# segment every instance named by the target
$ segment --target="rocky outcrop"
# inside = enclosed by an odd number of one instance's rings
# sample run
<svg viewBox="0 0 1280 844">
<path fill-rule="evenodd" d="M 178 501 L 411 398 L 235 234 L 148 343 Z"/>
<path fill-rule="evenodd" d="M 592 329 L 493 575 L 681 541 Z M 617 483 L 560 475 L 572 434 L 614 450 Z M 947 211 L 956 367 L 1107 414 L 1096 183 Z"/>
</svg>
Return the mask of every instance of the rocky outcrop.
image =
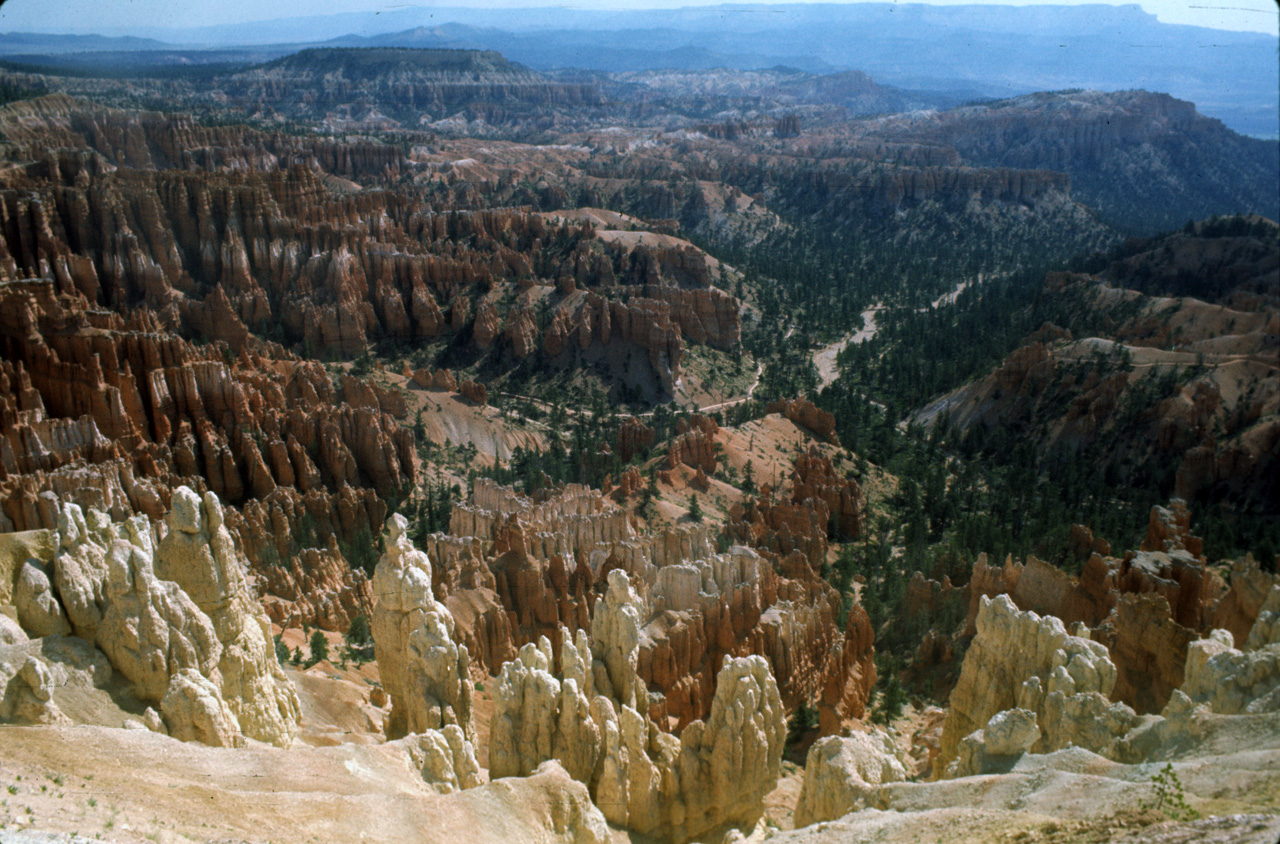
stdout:
<svg viewBox="0 0 1280 844">
<path fill-rule="evenodd" d="M 33 656 L 27 656 L 20 667 L 6 683 L 0 696 L 0 721 L 22 725 L 56 725 L 69 724 L 70 720 L 62 713 L 54 699 L 54 679 L 46 663 Z"/>
<path fill-rule="evenodd" d="M 0 646 L 21 643 L 29 640 L 28 636 L 19 623 L 8 615 L 0 612 Z"/>
<path fill-rule="evenodd" d="M 1173 691 L 1183 685 L 1185 665 L 1189 646 L 1199 636 L 1196 632 L 1175 622 L 1165 597 L 1157 594 L 1123 594 L 1113 611 L 1094 633 L 1095 638 L 1106 646 L 1117 669 L 1117 681 L 1112 696 L 1131 705 L 1139 712 L 1159 712 L 1167 704 Z"/>
<path fill-rule="evenodd" d="M 823 821 L 836 819 L 866 806 L 868 798 L 874 796 L 881 784 L 907 780 L 907 772 L 895 755 L 893 743 L 886 734 L 875 732 L 856 732 L 846 737 L 830 736 L 820 739 L 810 747 L 806 760 L 803 785 L 795 808 L 794 819 L 796 829 Z"/>
<path fill-rule="evenodd" d="M 45 567 L 33 559 L 22 565 L 14 592 L 14 600 L 19 624 L 34 637 L 71 634 L 71 628 L 61 604 L 54 593 Z"/>
<path fill-rule="evenodd" d="M 595 688 L 620 704 L 645 711 L 647 704 L 645 689 L 639 684 L 636 673 L 644 608 L 625 571 L 616 568 L 607 575 L 607 589 L 603 601 L 597 603 L 591 624 L 592 666 Z"/>
<path fill-rule="evenodd" d="M 45 496 L 99 510 L 120 521 L 137 512 L 158 519 L 168 507 L 172 490 L 183 484 L 211 490 L 237 508 L 226 515 L 253 562 L 264 570 L 297 557 L 299 537 L 310 535 L 318 548 L 329 533 L 346 542 L 383 519 L 386 507 L 377 497 L 412 480 L 416 469 L 411 433 L 398 427 L 383 409 L 398 410 L 392 397 L 351 378 L 339 393 L 320 367 L 244 351 L 231 365 L 214 347 L 196 347 L 167 332 L 158 317 L 142 308 L 126 318 L 87 306 L 82 299 L 55 295 L 56 281 L 6 283 L 0 290 L 8 320 L 0 319 L 0 338 L 11 360 L 0 365 L 20 404 L 5 411 L 4 463 L 8 474 L 0 482 L 0 504 L 7 527 L 57 528 L 62 515 Z M 66 594 L 73 625 L 91 639 L 95 613 L 101 616 L 102 548 L 90 532 L 64 560 L 68 581 L 88 585 L 93 594 Z M 87 566 L 98 573 L 72 573 Z M 342 402 L 343 393 L 361 407 Z M 353 602 L 340 591 L 335 600 Z"/>
<path fill-rule="evenodd" d="M 708 721 L 689 724 L 679 741 L 657 730 L 634 711 L 622 707 L 617 725 L 605 730 L 606 759 L 595 798 L 606 818 L 643 833 L 681 842 L 728 824 L 750 825 L 761 815 L 763 796 L 772 789 L 778 776 L 785 733 L 784 713 L 768 665 L 760 656 L 727 660 L 717 679 L 717 692 Z M 665 793 L 659 784 L 675 773 L 678 789 Z"/>
<path fill-rule="evenodd" d="M 60 547 L 53 563 L 55 584 L 59 598 L 75 633 L 88 641 L 94 641 L 107 603 L 106 591 L 108 575 L 107 548 L 109 525 L 105 513 L 90 509 L 87 519 L 80 507 L 74 504 L 64 503 L 59 511 L 58 524 Z"/>
<path fill-rule="evenodd" d="M 1171 699 L 1171 693 L 1183 684 L 1188 645 L 1218 627 L 1230 629 L 1236 645 L 1242 647 L 1265 599 L 1276 577 L 1263 571 L 1250 557 L 1231 563 L 1229 587 L 1219 569 L 1193 557 L 1188 548 L 1199 548 L 1200 540 L 1189 533 L 1184 504 L 1175 501 L 1169 508 L 1154 508 L 1146 547 L 1171 545 L 1172 551 L 1152 550 L 1129 552 L 1123 558 L 1105 557 L 1091 551 L 1078 578 L 1031 556 L 1024 564 L 1008 558 L 1002 567 L 989 564 L 985 554 L 977 557 L 967 586 L 968 617 L 959 631 L 936 631 L 935 643 L 949 642 L 953 632 L 962 639 L 974 636 L 981 600 L 1007 594 L 1019 609 L 1057 617 L 1067 625 L 1083 624 L 1093 629 L 1092 639 L 1105 645 L 1118 674 L 1112 697 L 1144 714 L 1159 713 Z M 944 585 L 920 577 L 908 584 L 907 605 L 913 610 L 938 609 L 934 602 L 944 600 Z M 922 652 L 919 668 L 924 668 L 932 652 Z"/>
<path fill-rule="evenodd" d="M 777 783 L 786 728 L 784 710 L 767 663 L 759 657 L 726 660 L 719 677 L 710 719 L 689 724 L 679 739 L 661 731 L 636 709 L 599 694 L 589 703 L 579 681 L 590 683 L 581 644 L 564 647 L 560 669 L 579 676 L 554 677 L 548 670 L 552 664 L 549 641 L 540 647 L 526 645 L 518 660 L 506 664 L 497 690 L 491 770 L 523 770 L 543 759 L 570 758 L 566 769 L 583 776 L 605 818 L 618 825 L 671 842 L 682 842 L 729 825 L 751 825 L 761 816 L 763 796 Z"/>
<path fill-rule="evenodd" d="M 492 672 L 521 645 L 547 638 L 557 659 L 565 639 L 561 628 L 594 630 L 595 688 L 631 702 L 627 678 L 634 672 L 635 706 L 664 730 L 678 730 L 709 716 L 723 657 L 759 654 L 767 659 L 788 708 L 807 703 L 818 711 L 824 732 L 836 732 L 844 719 L 861 717 L 875 679 L 873 636 L 865 611 L 855 604 L 842 631 L 837 623 L 842 601 L 804 559 L 791 559 L 775 573 L 769 560 L 742 546 L 717 555 L 705 526 L 679 526 L 641 536 L 624 511 L 596 491 L 570 485 L 534 501 L 490 482 L 477 480 L 470 504 L 454 506 L 449 536 L 435 535 L 428 540 L 436 570 L 436 592 L 455 609 L 463 639 L 477 646 L 470 651 Z M 638 622 L 639 637 L 633 654 L 629 636 L 604 634 L 602 628 L 619 623 L 630 631 Z M 625 651 L 611 656 L 598 648 L 601 638 L 628 642 Z M 625 576 L 629 597 L 616 590 Z"/>
<path fill-rule="evenodd" d="M 860 536 L 862 529 L 862 492 L 855 480 L 838 476 L 830 459 L 814 448 L 796 457 L 795 468 L 790 477 L 791 488 L 790 495 L 777 496 L 766 484 L 754 500 L 732 506 L 729 513 L 728 534 L 735 540 L 780 557 L 799 551 L 815 570 L 819 570 L 825 559 L 828 546 L 827 533 L 833 518 L 842 535 L 850 539 Z"/>
<path fill-rule="evenodd" d="M 402 740 L 407 750 L 414 767 L 421 771 L 422 778 L 435 791 L 445 794 L 477 787 L 482 784 L 480 769 L 475 757 L 473 745 L 455 723 L 440 730 L 430 730 L 412 735 Z"/>
<path fill-rule="evenodd" d="M 718 463 L 715 437 L 720 429 L 713 419 L 694 413 L 691 417 L 678 419 L 676 433 L 669 446 L 667 456 L 667 467 L 672 468 L 683 465 L 700 470 L 708 475 L 714 474 Z"/>
<path fill-rule="evenodd" d="M 1182 689 L 1192 702 L 1206 704 L 1213 712 L 1223 714 L 1280 712 L 1280 586 L 1275 586 L 1260 612 L 1244 648 L 1239 650 L 1233 647 L 1231 633 L 1217 629 L 1208 638 L 1195 641 L 1188 648 L 1185 668 L 1186 680 Z"/>
<path fill-rule="evenodd" d="M 624 420 L 618 430 L 617 450 L 623 463 L 629 463 L 633 456 L 645 451 L 653 445 L 655 437 L 654 429 L 633 417 Z"/>
<path fill-rule="evenodd" d="M 1191 534 L 1190 526 L 1191 514 L 1184 500 L 1176 498 L 1171 500 L 1169 507 L 1155 506 L 1150 512 L 1148 530 L 1139 550 L 1146 552 L 1161 552 L 1172 555 L 1178 552 L 1184 552 L 1202 561 L 1202 541 Z"/>
<path fill-rule="evenodd" d="M 174 508 L 168 515 L 163 538 L 157 543 L 151 522 L 143 515 L 117 523 L 98 510 L 83 512 L 76 504 L 51 502 L 59 516 L 54 564 L 58 586 L 51 589 L 46 578 L 38 583 L 36 611 L 19 604 L 20 620 L 33 631 L 56 640 L 59 632 L 71 633 L 70 623 L 51 631 L 47 625 L 63 611 L 74 620 L 78 637 L 90 641 L 130 685 L 138 700 L 174 707 L 180 736 L 232 744 L 243 735 L 282 746 L 292 743 L 301 709 L 296 694 L 277 663 L 268 623 L 244 582 L 245 561 L 224 525 L 221 505 L 211 492 L 202 499 L 181 485 L 173 494 Z M 38 559 L 25 563 L 26 583 L 43 577 Z M 182 690 L 173 690 L 174 677 L 185 676 Z"/>
<path fill-rule="evenodd" d="M 768 413 L 779 413 L 798 425 L 805 427 L 822 439 L 838 444 L 838 439 L 835 435 L 835 419 L 832 414 L 817 407 L 804 397 L 792 400 L 781 400 L 770 403 L 766 409 Z"/>
<path fill-rule="evenodd" d="M 170 736 L 182 741 L 193 741 L 214 747 L 234 747 L 242 745 L 244 741 L 235 715 L 223 698 L 217 685 L 198 671 L 184 668 L 172 677 L 166 693 L 160 703 L 165 725 Z"/>
<path fill-rule="evenodd" d="M 398 513 L 388 520 L 384 537 L 386 551 L 375 568 L 373 583 L 375 604 L 372 626 L 376 654 L 383 685 L 391 699 L 392 709 L 385 726 L 389 738 L 457 725 L 469 741 L 475 741 L 471 718 L 472 688 L 469 678 L 470 659 L 466 646 L 456 643 L 454 618 L 446 607 L 433 598 L 431 564 L 425 553 L 414 548 L 407 534 L 408 522 Z"/>
<path fill-rule="evenodd" d="M 997 756 L 1016 756 L 1028 751 L 1040 741 L 1041 733 L 1035 713 L 1026 708 L 1000 711 L 989 720 L 984 728 L 984 748 L 987 753 Z"/>
<path fill-rule="evenodd" d="M 977 621 L 977 634 L 968 650 L 958 683 L 952 693 L 943 733 L 937 770 L 944 768 L 960 754 L 960 743 L 1004 710 L 1023 709 L 1033 712 L 1043 733 L 1034 749 L 1043 752 L 1072 744 L 1101 752 L 1138 722 L 1132 708 L 1108 701 L 1116 683 L 1116 670 L 1103 645 L 1086 638 L 1069 635 L 1060 619 L 1020 611 L 1006 595 L 983 599 Z M 950 775 L 961 773 L 967 766 L 951 768 Z"/>
<path fill-rule="evenodd" d="M 494 688 L 494 712 L 490 727 L 489 764 L 490 777 L 528 776 L 548 759 L 557 760 L 574 779 L 591 785 L 601 757 L 603 738 L 600 725 L 592 713 L 592 702 L 595 698 L 591 668 L 591 651 L 584 631 L 579 630 L 575 639 L 562 630 L 559 660 L 554 657 L 549 640 L 543 637 L 537 645 L 525 644 L 516 659 L 505 664 Z"/>
<path fill-rule="evenodd" d="M 300 708 L 297 696 L 277 662 L 269 624 L 261 608 L 249 593 L 245 579 L 245 561 L 239 554 L 225 526 L 222 507 L 216 496 L 207 492 L 202 499 L 187 487 L 180 487 L 173 493 L 173 508 L 167 517 L 168 532 L 155 548 L 155 576 L 178 584 L 210 620 L 223 650 L 217 666 L 221 675 L 220 689 L 246 737 L 282 746 L 290 744 L 297 730 Z"/>
<path fill-rule="evenodd" d="M 224 648 L 210 619 L 177 583 L 159 579 L 155 576 L 151 549 L 116 540 L 109 552 L 110 572 L 108 587 L 110 606 L 99 629 L 96 642 L 120 673 L 133 683 L 135 694 L 144 701 L 158 703 L 167 695 L 172 677 L 182 671 L 191 670 L 221 686 L 220 662 Z"/>
<path fill-rule="evenodd" d="M 362 569 L 351 569 L 332 534 L 327 549 L 303 548 L 286 566 L 268 566 L 261 574 L 264 607 L 270 620 L 282 628 L 308 626 L 344 634 L 357 616 L 371 617 L 373 604 L 372 583 Z"/>
</svg>

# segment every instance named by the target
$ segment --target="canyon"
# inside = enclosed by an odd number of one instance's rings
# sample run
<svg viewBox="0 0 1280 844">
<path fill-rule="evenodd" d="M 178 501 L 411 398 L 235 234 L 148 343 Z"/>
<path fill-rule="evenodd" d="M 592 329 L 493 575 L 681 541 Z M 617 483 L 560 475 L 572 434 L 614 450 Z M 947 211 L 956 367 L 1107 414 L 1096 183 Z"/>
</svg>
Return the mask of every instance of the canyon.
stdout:
<svg viewBox="0 0 1280 844">
<path fill-rule="evenodd" d="M 1064 91 L 976 103 L 879 84 L 866 74 L 793 71 L 536 72 L 493 51 L 317 46 L 251 65 L 111 76 L 0 68 L 0 738 L 0 834 L 190 841 L 469 839 L 613 843 L 956 839 L 1263 841 L 1276 833 L 1280 626 L 1279 536 L 1280 254 L 1271 153 L 1164 93 Z"/>
</svg>

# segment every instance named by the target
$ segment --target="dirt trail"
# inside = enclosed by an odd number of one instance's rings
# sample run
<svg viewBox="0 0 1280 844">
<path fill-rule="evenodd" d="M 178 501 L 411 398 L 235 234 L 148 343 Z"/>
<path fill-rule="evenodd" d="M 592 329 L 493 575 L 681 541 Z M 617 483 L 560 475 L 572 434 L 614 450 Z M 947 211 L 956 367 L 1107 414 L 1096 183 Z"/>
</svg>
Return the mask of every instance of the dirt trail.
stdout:
<svg viewBox="0 0 1280 844">
<path fill-rule="evenodd" d="M 827 387 L 838 377 L 837 357 L 848 345 L 866 342 L 875 337 L 879 329 L 876 318 L 880 311 L 886 310 L 886 306 L 880 303 L 876 303 L 862 312 L 863 328 L 817 350 L 813 353 L 813 360 L 819 376 L 819 389 Z M 981 284 L 984 278 L 980 272 L 975 280 L 961 280 L 952 290 L 941 295 L 931 303 L 930 308 L 937 308 L 945 304 L 953 304 L 962 292 L 972 284 Z"/>
<path fill-rule="evenodd" d="M 851 343 L 860 344 L 873 338 L 879 329 L 875 315 L 885 307 L 878 303 L 862 312 L 863 328 L 833 343 L 826 345 L 814 352 L 813 360 L 818 372 L 820 389 L 825 388 L 833 382 L 838 375 L 837 358 L 840 352 Z"/>
</svg>

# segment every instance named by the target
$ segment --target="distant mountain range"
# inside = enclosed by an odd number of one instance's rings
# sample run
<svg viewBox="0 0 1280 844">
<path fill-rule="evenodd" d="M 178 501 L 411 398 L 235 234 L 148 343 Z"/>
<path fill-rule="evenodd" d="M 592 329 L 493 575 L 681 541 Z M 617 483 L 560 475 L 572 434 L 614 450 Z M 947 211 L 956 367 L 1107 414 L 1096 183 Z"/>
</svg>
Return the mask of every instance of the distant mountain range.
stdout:
<svg viewBox="0 0 1280 844">
<path fill-rule="evenodd" d="M 738 5 L 667 10 L 607 11 L 561 8 L 492 9 L 416 8 L 377 14 L 343 14 L 184 30 L 149 29 L 127 38 L 17 34 L 0 35 L 0 56 L 19 63 L 89 69 L 106 64 L 143 69 L 154 66 L 267 61 L 310 46 L 462 48 L 492 50 L 538 71 L 571 68 L 615 72 L 661 69 L 760 69 L 783 65 L 818 74 L 861 70 L 885 85 L 977 98 L 1074 88 L 1161 91 L 1195 103 L 1202 113 L 1219 119 L 1238 132 L 1265 137 L 1280 137 L 1280 70 L 1275 36 L 1163 24 L 1137 6 L 933 6 L 913 4 L 841 4 Z"/>
</svg>

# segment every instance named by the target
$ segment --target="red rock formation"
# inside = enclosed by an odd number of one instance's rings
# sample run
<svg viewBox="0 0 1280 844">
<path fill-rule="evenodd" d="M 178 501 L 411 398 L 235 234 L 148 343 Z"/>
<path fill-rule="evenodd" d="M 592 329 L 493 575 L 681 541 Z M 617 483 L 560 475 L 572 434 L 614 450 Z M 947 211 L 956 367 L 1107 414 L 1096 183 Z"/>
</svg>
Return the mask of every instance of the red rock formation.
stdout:
<svg viewBox="0 0 1280 844">
<path fill-rule="evenodd" d="M 855 480 L 837 476 L 830 459 L 813 449 L 797 457 L 792 475 L 790 496 L 776 501 L 772 491 L 765 485 L 754 500 L 730 507 L 728 531 L 731 538 L 781 557 L 799 551 L 816 570 L 822 567 L 828 547 L 827 533 L 834 516 L 837 529 L 847 538 L 856 538 L 862 531 L 861 491 Z"/>
<path fill-rule="evenodd" d="M 615 500 L 621 502 L 634 495 L 638 494 L 644 487 L 646 483 L 644 476 L 637 467 L 628 467 L 619 477 L 618 484 L 614 492 Z"/>
<path fill-rule="evenodd" d="M 864 717 L 866 704 L 876 681 L 876 671 L 874 663 L 874 634 L 869 617 L 861 604 L 855 604 L 849 612 L 843 641 L 833 646 L 829 654 L 829 664 L 825 666 L 821 697 L 818 708 L 821 735 L 838 734 L 845 719 Z"/>
<path fill-rule="evenodd" d="M 57 280 L 35 280 L 0 285 L 0 341 L 6 360 L 0 374 L 12 387 L 0 409 L 6 420 L 3 450 L 10 455 L 0 487 L 5 523 L 16 529 L 55 526 L 55 513 L 40 504 L 44 490 L 122 518 L 138 511 L 156 518 L 169 506 L 169 490 L 182 483 L 216 492 L 228 505 L 228 523 L 240 533 L 250 559 L 257 567 L 287 563 L 301 548 L 291 541 L 306 512 L 313 522 L 347 542 L 361 529 L 380 524 L 386 510 L 377 497 L 413 481 L 418 470 L 410 435 L 382 411 L 404 409 L 397 396 L 358 379 L 344 380 L 342 402 L 322 366 L 298 362 L 267 347 L 233 357 L 226 345 L 194 346 L 165 330 L 156 313 L 141 307 L 126 317 L 87 305 L 80 291 L 57 293 Z M 346 609 L 359 603 L 344 586 L 334 597 Z M 342 624 L 338 610 L 315 610 L 331 624 Z"/>
<path fill-rule="evenodd" d="M 524 528 L 514 514 L 503 528 L 494 549 L 497 555 L 488 565 L 496 584 L 496 593 L 507 614 L 514 648 L 545 635 L 553 641 L 558 651 L 560 627 L 573 630 L 590 627 L 591 611 L 595 601 L 594 577 L 589 565 L 568 562 L 558 553 L 545 560 L 530 557 L 525 542 Z"/>
<path fill-rule="evenodd" d="M 1122 594 L 1114 611 L 1094 634 L 1094 638 L 1106 645 L 1117 668 L 1117 682 L 1111 697 L 1129 704 L 1138 712 L 1160 712 L 1168 702 L 1173 690 L 1182 686 L 1188 644 L 1201 637 L 1195 631 L 1182 626 L 1172 619 L 1168 602 L 1159 594 Z"/>
<path fill-rule="evenodd" d="M 487 406 L 487 389 L 484 384 L 469 380 L 460 383 L 458 387 L 459 393 L 474 403 L 480 406 Z"/>
<path fill-rule="evenodd" d="M 780 413 L 797 424 L 809 429 L 820 438 L 838 445 L 839 441 L 835 434 L 835 419 L 832 414 L 818 408 L 805 398 L 790 400 L 781 400 L 770 403 L 767 407 L 767 413 Z"/>
<path fill-rule="evenodd" d="M 373 597 L 370 581 L 360 569 L 352 570 L 333 540 L 327 549 L 306 548 L 290 561 L 290 566 L 266 566 L 261 569 L 262 591 L 266 597 L 264 604 L 272 621 L 283 628 L 305 625 L 344 634 L 357 615 L 372 617 Z"/>
<path fill-rule="evenodd" d="M 1073 524 L 1070 529 L 1069 546 L 1069 553 L 1075 560 L 1084 560 L 1095 554 L 1105 557 L 1111 554 L 1110 544 L 1100 537 L 1095 537 L 1092 530 L 1085 525 Z"/>
<path fill-rule="evenodd" d="M 619 429 L 617 447 L 620 459 L 625 463 L 629 463 L 633 456 L 644 451 L 653 445 L 655 437 L 655 431 L 636 418 L 632 417 L 624 420 Z"/>
<path fill-rule="evenodd" d="M 674 468 L 682 464 L 709 474 L 714 474 L 717 468 L 716 444 L 715 437 L 719 430 L 718 425 L 710 418 L 694 413 L 688 419 L 682 418 L 677 422 L 676 435 L 671 442 L 667 455 L 667 464 L 669 468 Z"/>
<path fill-rule="evenodd" d="M 1181 499 L 1173 499 L 1168 508 L 1157 506 L 1152 508 L 1149 519 L 1148 531 L 1140 547 L 1140 551 L 1157 551 L 1171 554 L 1180 551 L 1185 551 L 1193 557 L 1203 560 L 1202 551 L 1202 540 L 1190 534 L 1190 512 L 1185 501 Z"/>
</svg>

